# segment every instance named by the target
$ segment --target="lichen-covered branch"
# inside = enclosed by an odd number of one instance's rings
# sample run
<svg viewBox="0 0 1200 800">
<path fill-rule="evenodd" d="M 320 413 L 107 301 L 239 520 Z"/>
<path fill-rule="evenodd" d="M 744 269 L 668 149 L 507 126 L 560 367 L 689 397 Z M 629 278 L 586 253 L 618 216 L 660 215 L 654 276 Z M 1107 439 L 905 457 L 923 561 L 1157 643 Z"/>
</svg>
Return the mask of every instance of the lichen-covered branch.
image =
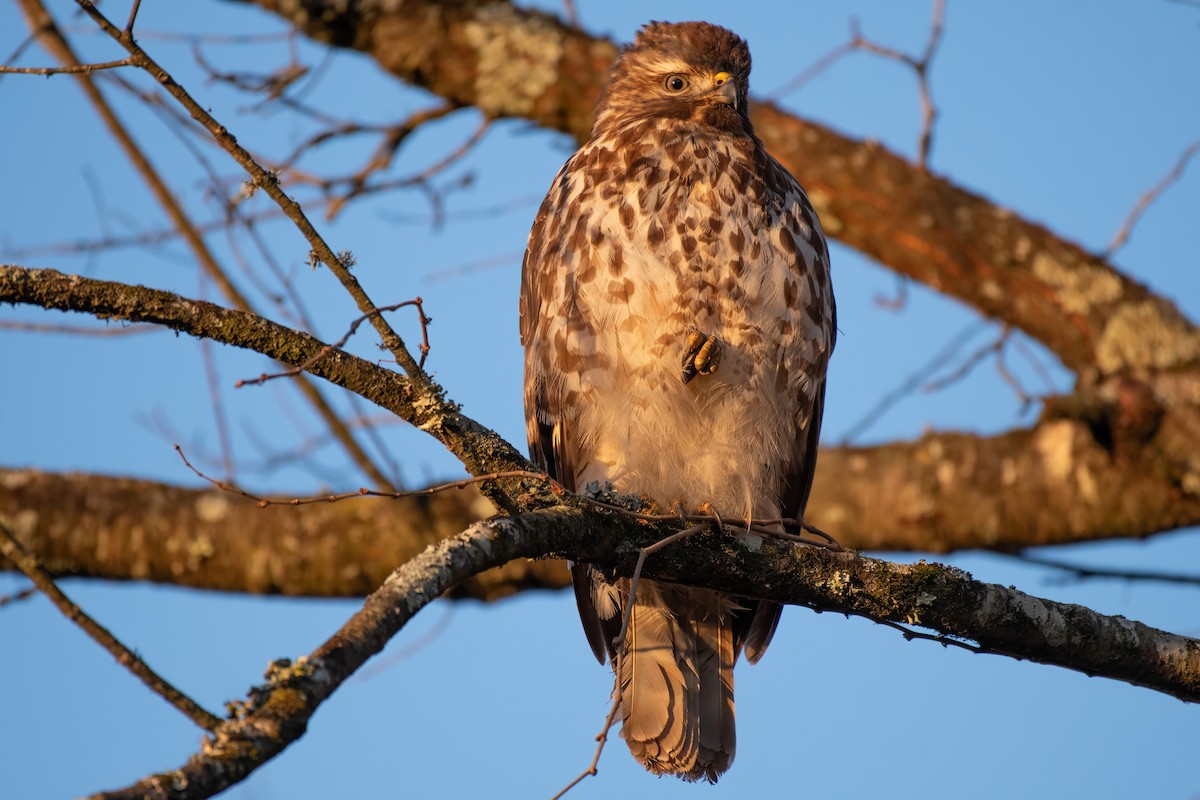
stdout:
<svg viewBox="0 0 1200 800">
<path fill-rule="evenodd" d="M 0 469 L 0 521 L 9 526 L 52 576 L 126 581 L 139 580 L 218 591 L 316 597 L 364 597 L 380 585 L 393 568 L 419 554 L 425 547 L 494 513 L 494 507 L 472 486 L 431 495 L 389 500 L 366 498 L 296 507 L 278 506 L 263 509 L 239 496 L 216 489 L 191 489 L 148 481 L 83 473 L 61 474 L 29 469 Z M 492 601 L 530 588 L 562 589 L 570 580 L 562 562 L 517 560 L 455 586 L 453 597 Z M 0 571 L 14 568 L 0 556 Z"/>
<path fill-rule="evenodd" d="M 223 591 L 314 596 L 363 596 L 380 583 L 389 570 L 430 544 L 493 512 L 492 506 L 472 488 L 395 501 L 363 498 L 337 503 L 263 509 L 233 494 L 97 475 L 0 469 L 0 514 L 53 575 L 124 580 L 145 580 Z M 835 533 L 845 546 L 878 551 L 914 550 L 939 552 L 982 547 L 1003 550 L 1119 537 L 1138 538 L 1200 522 L 1200 501 L 1171 481 L 1150 473 L 1098 446 L 1084 422 L 1051 419 L 1035 428 L 989 437 L 932 433 L 916 441 L 861 448 L 830 448 L 823 451 L 812 522 Z M 557 561 L 519 562 L 491 571 L 458 587 L 455 596 L 492 600 L 528 589 L 565 587 L 568 575 Z M 132 506 L 141 510 L 136 520 L 127 514 Z"/>
<path fill-rule="evenodd" d="M 805 184 L 829 234 L 886 266 L 961 300 L 1039 340 L 1073 370 L 1092 368 L 1105 375 L 1140 369 L 1171 369 L 1200 366 L 1200 334 L 1175 306 L 1076 244 L 869 141 L 854 140 L 816 122 L 799 118 L 772 104 L 756 103 L 751 115 L 768 149 Z M 498 0 L 462 4 L 429 0 L 345 3 L 328 0 L 242 0 L 276 12 L 313 39 L 364 52 L 397 77 L 460 104 L 476 106 L 489 117 L 520 117 L 583 140 L 589 135 L 593 105 L 617 51 L 617 44 L 569 25 L 551 15 Z M 521 80 L 513 80 L 512 64 L 521 64 Z"/>
<path fill-rule="evenodd" d="M 947 635 L 974 640 L 986 650 L 1142 685 L 1190 702 L 1200 701 L 1200 641 L 1160 631 L 1121 617 L 1108 617 L 1081 607 L 1035 598 L 1010 588 L 980 583 L 961 571 L 934 564 L 892 564 L 847 553 L 838 553 L 769 541 L 753 553 L 730 537 L 708 532 L 671 546 L 647 561 L 644 575 L 928 628 Z M 310 655 L 293 663 L 277 663 L 238 711 L 236 718 L 223 723 L 204 747 L 181 768 L 147 778 L 125 789 L 99 794 L 96 798 L 208 798 L 241 780 L 301 736 L 317 707 L 431 600 L 463 579 L 514 559 L 550 554 L 614 566 L 617 572 L 630 575 L 640 547 L 651 544 L 665 532 L 621 517 L 566 506 L 480 523 L 429 548 L 395 571 L 335 635 Z"/>
</svg>

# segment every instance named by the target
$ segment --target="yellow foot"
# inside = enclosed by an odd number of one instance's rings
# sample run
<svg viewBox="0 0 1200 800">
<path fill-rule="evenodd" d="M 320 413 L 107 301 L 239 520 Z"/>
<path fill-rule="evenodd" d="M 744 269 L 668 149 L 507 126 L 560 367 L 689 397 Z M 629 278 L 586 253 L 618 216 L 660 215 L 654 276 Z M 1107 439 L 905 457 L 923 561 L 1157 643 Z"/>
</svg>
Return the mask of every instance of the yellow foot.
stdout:
<svg viewBox="0 0 1200 800">
<path fill-rule="evenodd" d="M 721 356 L 721 345 L 715 335 L 706 336 L 698 331 L 692 331 L 689 335 L 681 363 L 682 369 L 682 379 L 685 384 L 689 382 L 698 375 L 709 375 L 715 372 L 720 364 Z"/>
</svg>

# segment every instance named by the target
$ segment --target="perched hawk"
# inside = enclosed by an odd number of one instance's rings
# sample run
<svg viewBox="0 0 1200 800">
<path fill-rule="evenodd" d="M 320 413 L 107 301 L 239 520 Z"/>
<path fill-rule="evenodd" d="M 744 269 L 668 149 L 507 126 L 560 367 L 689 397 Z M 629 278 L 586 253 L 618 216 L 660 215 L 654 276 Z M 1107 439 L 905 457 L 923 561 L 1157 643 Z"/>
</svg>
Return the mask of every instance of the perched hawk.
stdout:
<svg viewBox="0 0 1200 800">
<path fill-rule="evenodd" d="M 615 64 L 597 106 L 592 138 L 560 169 L 536 218 L 525 254 L 520 305 L 528 434 L 532 459 L 570 489 L 597 482 L 691 510 L 706 502 L 727 518 L 802 519 L 812 483 L 835 320 L 827 247 L 816 215 L 799 183 L 764 149 L 748 118 L 749 51 L 744 41 L 728 30 L 702 22 L 647 24 Z M 735 749 L 732 667 L 743 648 L 750 663 L 761 658 L 777 626 L 780 605 L 698 589 L 644 580 L 639 583 L 620 674 L 622 734 L 636 758 L 651 772 L 714 781 L 731 765 Z M 627 598 L 628 580 L 611 585 L 586 564 L 572 565 L 575 594 L 586 634 L 596 657 L 616 663 L 615 642 Z"/>
</svg>

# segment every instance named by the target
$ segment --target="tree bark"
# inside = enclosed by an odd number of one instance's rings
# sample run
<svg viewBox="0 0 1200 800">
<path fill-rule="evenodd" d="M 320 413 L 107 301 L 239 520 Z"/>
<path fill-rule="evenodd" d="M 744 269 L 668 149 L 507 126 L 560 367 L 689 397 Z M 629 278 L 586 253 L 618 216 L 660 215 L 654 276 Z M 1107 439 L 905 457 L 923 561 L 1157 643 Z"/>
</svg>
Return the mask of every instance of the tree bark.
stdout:
<svg viewBox="0 0 1200 800">
<path fill-rule="evenodd" d="M 768 540 L 754 553 L 730 537 L 709 532 L 678 542 L 648 559 L 643 575 L 768 599 L 854 614 L 895 624 L 916 624 L 980 643 L 980 650 L 1051 664 L 1145 686 L 1191 702 L 1200 701 L 1200 641 L 1160 631 L 1124 618 L 1103 616 L 1083 607 L 1035 598 L 1011 588 L 980 583 L 960 570 L 922 562 L 908 566 Z M 623 515 L 561 507 L 478 523 L 460 534 L 444 540 L 398 568 L 337 633 L 307 657 L 292 662 L 277 662 L 229 721 L 218 727 L 212 740 L 179 769 L 146 778 L 124 789 L 98 794 L 95 798 L 205 798 L 237 783 L 300 737 L 316 708 L 430 601 L 466 577 L 515 559 L 548 554 L 612 566 L 618 574 L 631 575 L 639 550 L 665 535 L 662 526 L 652 528 Z"/>
<path fill-rule="evenodd" d="M 364 597 L 377 588 L 394 568 L 419 554 L 425 547 L 495 512 L 493 506 L 472 486 L 431 495 L 397 499 L 360 498 L 334 503 L 260 508 L 252 501 L 218 489 L 190 489 L 147 481 L 90 474 L 54 474 L 31 469 L 0 469 L 0 517 L 52 576 L 132 581 L 139 580 L 218 591 L 316 597 Z M 561 589 L 569 582 L 564 564 L 551 560 L 516 560 L 454 587 L 451 597 L 492 601 L 529 588 Z M 15 567 L 0 556 L 0 569 L 12 571 Z"/>
</svg>

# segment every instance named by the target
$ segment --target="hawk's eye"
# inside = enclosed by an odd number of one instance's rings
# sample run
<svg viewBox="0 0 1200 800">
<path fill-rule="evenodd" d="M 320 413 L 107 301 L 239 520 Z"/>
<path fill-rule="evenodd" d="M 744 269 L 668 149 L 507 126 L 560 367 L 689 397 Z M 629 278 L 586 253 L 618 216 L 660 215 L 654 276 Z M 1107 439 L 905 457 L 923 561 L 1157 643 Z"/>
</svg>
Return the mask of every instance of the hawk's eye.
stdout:
<svg viewBox="0 0 1200 800">
<path fill-rule="evenodd" d="M 667 91 L 673 93 L 678 93 L 689 87 L 689 80 L 685 76 L 678 74 L 672 74 L 667 77 L 664 82 L 664 86 Z"/>
</svg>

